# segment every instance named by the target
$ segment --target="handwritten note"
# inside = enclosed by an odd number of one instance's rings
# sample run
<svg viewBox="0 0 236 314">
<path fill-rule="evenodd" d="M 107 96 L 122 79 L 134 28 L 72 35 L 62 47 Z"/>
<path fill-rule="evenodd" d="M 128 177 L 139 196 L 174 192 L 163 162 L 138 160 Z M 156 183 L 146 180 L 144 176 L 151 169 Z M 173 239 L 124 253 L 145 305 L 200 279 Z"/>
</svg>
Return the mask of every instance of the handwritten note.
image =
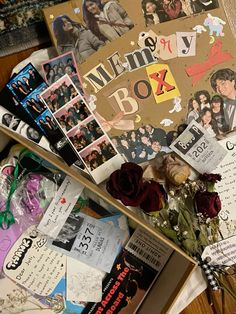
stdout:
<svg viewBox="0 0 236 314">
<path fill-rule="evenodd" d="M 66 257 L 62 254 L 56 252 L 46 247 L 47 237 L 40 235 L 37 231 L 34 226 L 31 226 L 17 241 L 11 249 L 4 262 L 3 271 L 9 278 L 32 292 L 42 296 L 47 296 L 53 291 L 58 283 L 65 273 Z"/>
<path fill-rule="evenodd" d="M 100 302 L 102 297 L 102 280 L 105 274 L 105 272 L 96 269 L 86 264 L 72 258 L 67 257 L 67 286 L 66 290 L 67 294 L 67 300 L 77 302 L 81 301 L 88 302 Z"/>
<path fill-rule="evenodd" d="M 220 213 L 221 220 L 226 220 L 230 219 L 232 220 L 236 220 L 236 188 L 235 190 L 236 184 L 236 135 L 225 139 L 219 142 L 222 147 L 227 151 L 227 155 L 218 166 L 213 173 L 217 173 L 222 176 L 222 180 L 215 185 L 216 189 L 220 196 L 222 204 L 222 209 Z"/>
<path fill-rule="evenodd" d="M 76 203 L 80 194 L 82 193 L 84 186 L 70 177 L 66 175 L 66 177 L 59 189 L 55 197 L 49 206 L 40 223 L 37 228 L 41 232 L 49 236 L 54 239 L 56 238 L 61 230 L 67 219 L 69 215 Z"/>
</svg>

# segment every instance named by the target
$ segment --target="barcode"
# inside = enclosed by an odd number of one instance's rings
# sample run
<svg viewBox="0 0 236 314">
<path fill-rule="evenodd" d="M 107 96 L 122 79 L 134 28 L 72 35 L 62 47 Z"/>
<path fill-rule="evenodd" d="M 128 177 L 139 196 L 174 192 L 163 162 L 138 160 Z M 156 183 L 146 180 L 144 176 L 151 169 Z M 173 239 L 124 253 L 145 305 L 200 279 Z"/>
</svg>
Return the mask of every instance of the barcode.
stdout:
<svg viewBox="0 0 236 314">
<path fill-rule="evenodd" d="M 152 264 L 158 267 L 160 266 L 160 262 L 154 257 L 136 245 L 131 242 L 131 243 L 128 244 L 128 247 L 137 253 L 138 253 L 138 255 L 142 257 L 147 261 Z"/>
</svg>

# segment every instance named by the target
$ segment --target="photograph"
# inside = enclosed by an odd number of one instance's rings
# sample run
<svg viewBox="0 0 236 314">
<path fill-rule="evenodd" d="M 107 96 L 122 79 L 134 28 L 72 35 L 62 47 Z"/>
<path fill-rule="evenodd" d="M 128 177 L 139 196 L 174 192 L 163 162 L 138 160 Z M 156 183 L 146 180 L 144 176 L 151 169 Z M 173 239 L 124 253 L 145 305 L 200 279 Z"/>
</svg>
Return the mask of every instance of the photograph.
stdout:
<svg viewBox="0 0 236 314">
<path fill-rule="evenodd" d="M 35 120 L 38 125 L 44 132 L 46 134 L 49 136 L 53 136 L 57 133 L 58 129 L 58 125 L 56 120 L 54 118 L 49 110 L 47 109 Z"/>
<path fill-rule="evenodd" d="M 45 83 L 43 79 L 33 66 L 29 63 L 25 68 L 12 78 L 7 85 L 7 86 L 12 92 L 16 98 L 17 100 L 21 101 L 35 89 L 43 83 Z"/>
<path fill-rule="evenodd" d="M 168 147 L 166 137 L 167 135 L 164 129 L 156 128 L 149 124 L 146 125 L 142 126 L 135 130 L 125 132 L 121 135 L 112 137 L 112 142 L 120 154 L 128 161 L 132 162 L 139 163 L 155 158 L 156 155 L 161 152 L 169 152 L 170 150 Z"/>
<path fill-rule="evenodd" d="M 44 83 L 43 83 L 40 85 L 35 89 L 21 101 L 22 105 L 25 109 L 30 115 L 34 120 L 41 114 L 45 111 L 47 107 L 45 105 L 40 97 L 40 93 L 44 91 L 47 87 L 48 86 Z"/>
<path fill-rule="evenodd" d="M 66 105 L 55 113 L 55 117 L 64 131 L 68 131 L 91 115 L 91 114 L 83 100 L 78 96 L 77 96 Z"/>
<path fill-rule="evenodd" d="M 218 8 L 219 6 L 218 0 L 159 0 L 142 0 L 141 2 L 142 10 L 145 21 L 146 26 L 157 24 L 169 21 L 194 14 Z"/>
<path fill-rule="evenodd" d="M 90 171 L 92 171 L 96 169 L 101 165 L 116 155 L 117 155 L 117 153 L 110 141 L 106 135 L 105 135 L 99 139 L 95 142 L 94 141 L 91 145 L 80 152 L 80 155 L 83 159 L 87 167 Z"/>
<path fill-rule="evenodd" d="M 68 15 L 61 15 L 56 17 L 53 21 L 52 26 L 56 41 L 56 45 L 59 55 L 69 51 L 73 51 L 77 63 L 82 63 L 90 56 L 108 43 L 122 36 L 134 27 L 134 24 L 125 9 L 120 5 L 119 1 L 111 0 L 113 1 L 105 0 L 84 0 L 82 8 L 83 21 L 79 22 L 71 19 Z"/>
<path fill-rule="evenodd" d="M 78 96 L 78 92 L 76 91 L 75 87 L 71 82 L 71 80 L 68 75 L 64 75 L 64 76 L 47 89 L 40 95 L 43 100 L 51 111 L 53 112 L 57 112 L 57 111 L 71 100 L 77 96 Z"/>
<path fill-rule="evenodd" d="M 79 77 L 76 61 L 74 56 L 72 52 L 68 52 L 55 58 L 48 60 L 42 64 L 42 70 L 44 74 L 44 78 L 48 85 L 50 85 L 57 81 L 59 79 L 66 74 L 68 74 L 71 78 L 75 77 L 77 84 L 79 83 L 80 89 L 82 89 L 82 85 L 81 81 Z"/>
<path fill-rule="evenodd" d="M 16 131 L 16 130 L 18 126 L 21 121 L 21 120 L 12 114 L 10 113 L 3 113 L 5 114 L 1 115 L 1 124 L 15 131 Z"/>
<path fill-rule="evenodd" d="M 76 238 L 76 236 L 80 229 L 83 223 L 84 219 L 85 218 L 80 217 L 76 217 L 72 212 L 69 217 L 67 219 L 56 239 L 56 240 L 52 242 L 52 245 L 63 249 L 69 252 L 70 252 L 72 248 Z"/>
<path fill-rule="evenodd" d="M 71 141 L 77 151 L 80 151 L 95 141 L 100 137 L 104 135 L 103 131 L 102 130 L 92 115 L 85 120 L 78 126 L 74 128 L 69 132 L 68 131 L 67 135 Z"/>
<path fill-rule="evenodd" d="M 226 68 L 224 69 L 220 69 L 213 73 L 210 78 L 210 82 L 212 89 L 211 91 L 203 90 L 197 91 L 194 93 L 194 97 L 190 98 L 187 106 L 188 110 L 186 118 L 186 124 L 189 124 L 193 119 L 199 123 L 207 130 L 211 137 L 215 137 L 221 139 L 224 134 L 235 129 L 236 125 L 236 73 L 232 69 Z"/>
</svg>

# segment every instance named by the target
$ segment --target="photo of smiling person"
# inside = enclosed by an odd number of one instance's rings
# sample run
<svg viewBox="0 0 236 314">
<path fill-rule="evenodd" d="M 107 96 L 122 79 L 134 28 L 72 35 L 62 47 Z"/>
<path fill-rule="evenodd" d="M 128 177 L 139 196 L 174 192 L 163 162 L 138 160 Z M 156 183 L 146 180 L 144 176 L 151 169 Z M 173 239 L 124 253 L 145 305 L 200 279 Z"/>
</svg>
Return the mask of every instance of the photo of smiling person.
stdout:
<svg viewBox="0 0 236 314">
<path fill-rule="evenodd" d="M 229 125 L 229 131 L 234 129 L 236 126 L 236 73 L 232 70 L 228 68 L 224 68 L 226 69 L 221 69 L 217 71 L 212 75 L 210 80 L 213 90 L 219 94 L 223 97 L 224 105 L 223 104 L 224 110 L 226 125 Z"/>
<path fill-rule="evenodd" d="M 93 34 L 103 41 L 106 42 L 112 41 L 118 38 L 127 32 L 135 26 L 128 16 L 127 12 L 123 9 L 117 1 L 93 0 L 84 0 L 83 5 L 83 15 L 84 21 Z"/>
<path fill-rule="evenodd" d="M 56 44 L 59 54 L 62 54 L 71 51 L 74 53 L 75 58 L 78 63 L 82 63 L 91 55 L 104 45 L 104 41 L 102 41 L 89 30 L 85 28 L 82 24 L 72 20 L 68 15 L 62 15 L 55 18 L 53 22 L 53 31 L 56 38 L 57 44 Z"/>
</svg>

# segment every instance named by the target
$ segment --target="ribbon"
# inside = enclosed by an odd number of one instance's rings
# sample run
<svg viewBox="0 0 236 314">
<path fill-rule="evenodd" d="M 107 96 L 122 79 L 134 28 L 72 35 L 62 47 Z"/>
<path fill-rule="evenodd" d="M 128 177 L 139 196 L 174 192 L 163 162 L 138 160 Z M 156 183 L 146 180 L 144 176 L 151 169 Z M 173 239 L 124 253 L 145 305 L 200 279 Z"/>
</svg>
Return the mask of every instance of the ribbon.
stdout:
<svg viewBox="0 0 236 314">
<path fill-rule="evenodd" d="M 208 70 L 209 70 L 216 65 L 223 63 L 228 60 L 233 59 L 233 57 L 230 53 L 222 51 L 222 43 L 220 39 L 217 39 L 216 41 L 211 48 L 209 53 L 208 55 L 208 59 L 202 63 L 195 64 L 191 66 L 185 68 L 185 70 L 188 76 L 192 77 L 192 86 L 195 86 L 197 82 L 201 80 Z"/>
<path fill-rule="evenodd" d="M 16 189 L 18 184 L 19 168 L 21 159 L 26 156 L 31 158 L 34 159 L 38 157 L 33 153 L 32 153 L 25 148 L 19 152 L 18 161 L 16 164 L 13 174 L 13 181 L 11 185 L 6 203 L 6 207 L 5 211 L 0 212 L 0 228 L 4 229 L 4 230 L 8 229 L 11 225 L 15 223 L 15 220 L 13 214 L 10 210 L 12 196 Z M 39 166 L 34 170 L 36 171 L 41 168 L 41 164 L 39 164 Z"/>
</svg>

